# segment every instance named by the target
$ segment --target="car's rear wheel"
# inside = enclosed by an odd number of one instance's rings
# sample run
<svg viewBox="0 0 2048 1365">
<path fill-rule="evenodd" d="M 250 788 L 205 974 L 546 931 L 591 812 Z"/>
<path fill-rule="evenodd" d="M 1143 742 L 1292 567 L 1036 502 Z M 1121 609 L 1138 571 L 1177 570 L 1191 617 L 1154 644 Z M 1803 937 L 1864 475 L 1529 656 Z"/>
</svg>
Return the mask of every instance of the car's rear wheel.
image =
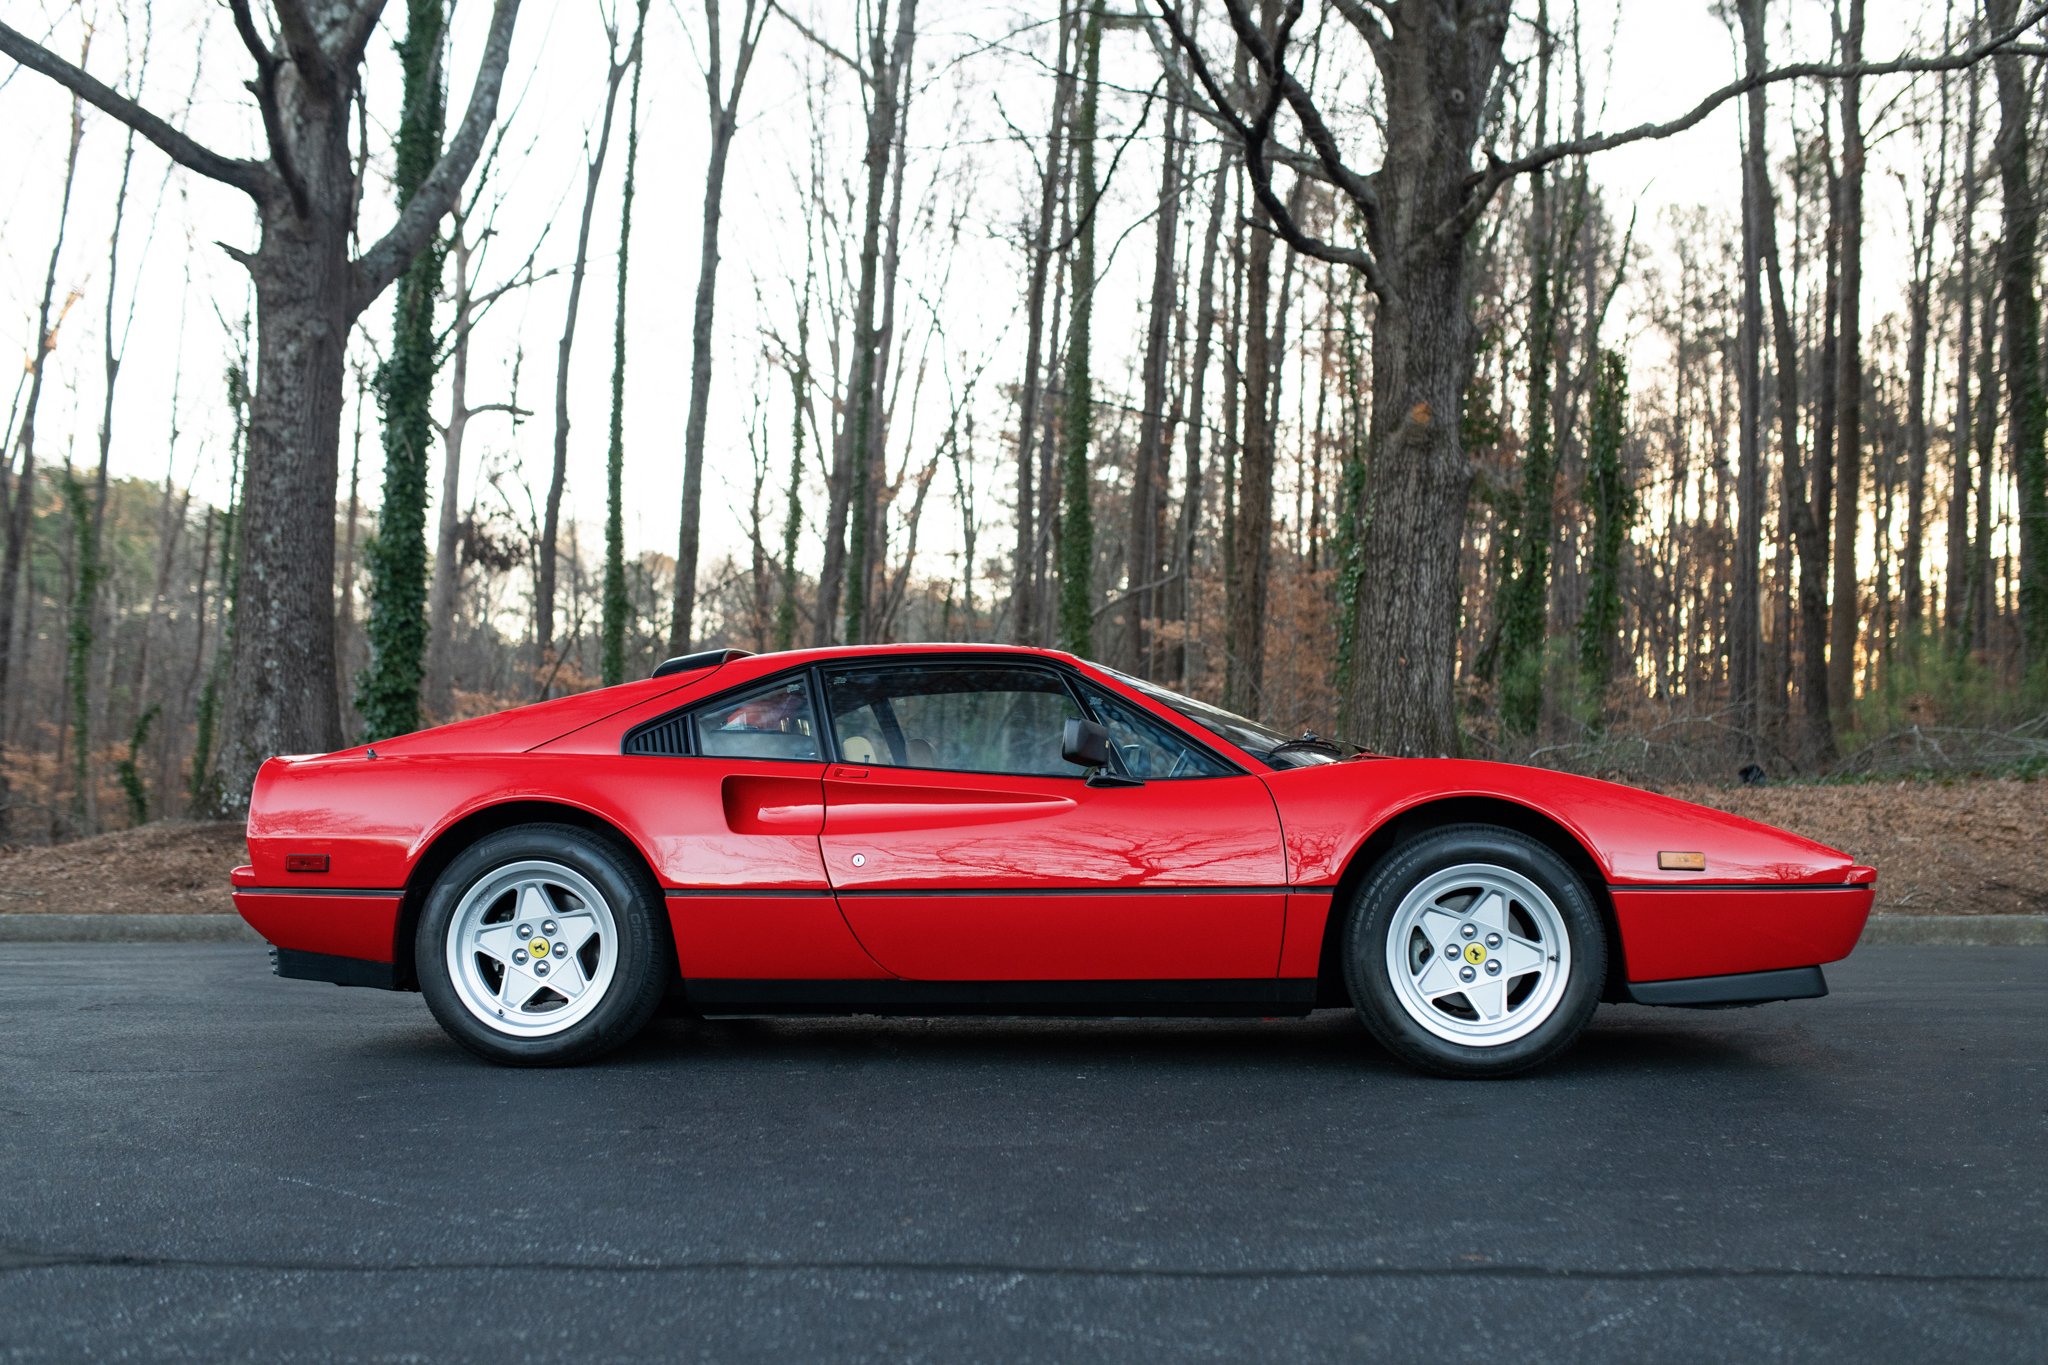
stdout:
<svg viewBox="0 0 2048 1365">
<path fill-rule="evenodd" d="M 1350 906 L 1343 949 L 1347 984 L 1361 1018 L 1378 1040 L 1409 1063 L 1445 1074 L 1470 1077 L 1504 1076 L 1544 1062 L 1568 1047 L 1593 1013 L 1605 972 L 1605 940 L 1600 915 L 1582 879 L 1554 851 L 1527 835 L 1494 826 L 1460 825 L 1424 832 L 1396 848 L 1372 870 Z"/>
<path fill-rule="evenodd" d="M 575 826 L 537 824 L 513 827 L 487 836 L 458 855 L 436 881 L 423 908 L 415 943 L 415 961 L 423 995 L 437 1020 L 462 1046 L 492 1061 L 516 1065 L 560 1065 L 588 1059 L 628 1041 L 657 1010 L 673 967 L 660 921 L 660 891 L 630 853 L 615 842 Z"/>
</svg>

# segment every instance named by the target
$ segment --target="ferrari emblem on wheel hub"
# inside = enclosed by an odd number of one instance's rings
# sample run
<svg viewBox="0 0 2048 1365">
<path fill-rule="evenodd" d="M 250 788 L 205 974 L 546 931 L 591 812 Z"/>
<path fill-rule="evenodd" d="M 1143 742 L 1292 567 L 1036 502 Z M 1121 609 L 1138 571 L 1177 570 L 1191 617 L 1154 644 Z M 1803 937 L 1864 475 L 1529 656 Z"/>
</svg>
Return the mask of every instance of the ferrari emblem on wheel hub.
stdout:
<svg viewBox="0 0 2048 1365">
<path fill-rule="evenodd" d="M 1466 961 L 1474 966 L 1484 962 L 1488 955 L 1486 948 L 1478 942 L 1473 942 L 1466 947 L 1464 954 Z"/>
<path fill-rule="evenodd" d="M 529 950 L 535 958 L 543 958 L 550 952 L 550 944 L 545 938 L 535 937 L 528 945 Z"/>
</svg>

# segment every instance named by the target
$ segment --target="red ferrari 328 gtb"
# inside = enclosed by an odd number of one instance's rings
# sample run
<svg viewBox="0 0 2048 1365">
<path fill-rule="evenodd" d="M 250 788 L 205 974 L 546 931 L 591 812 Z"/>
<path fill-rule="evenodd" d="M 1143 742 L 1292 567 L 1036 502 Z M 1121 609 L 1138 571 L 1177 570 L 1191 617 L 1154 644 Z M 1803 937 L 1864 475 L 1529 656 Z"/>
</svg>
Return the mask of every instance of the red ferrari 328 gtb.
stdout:
<svg viewBox="0 0 2048 1365">
<path fill-rule="evenodd" d="M 1601 1001 L 1720 1007 L 1826 994 L 1821 966 L 1850 952 L 1872 906 L 1875 873 L 1830 848 L 1737 817 L 1596 780 L 1487 762 L 1348 756 L 1058 652 L 988 646 L 891 646 L 752 655 L 728 649 L 668 661 L 651 678 L 326 755 L 271 759 L 256 778 L 247 830 L 253 863 L 232 873 L 236 908 L 272 945 L 279 976 L 418 991 L 456 1041 L 494 1062 L 547 1065 L 586 1059 L 628 1040 L 663 1006 L 713 1016 L 837 1013 L 1278 1016 L 1349 1003 L 1380 1042 L 1413 1064 L 1460 1076 L 1504 1075 L 1566 1049 Z"/>
</svg>

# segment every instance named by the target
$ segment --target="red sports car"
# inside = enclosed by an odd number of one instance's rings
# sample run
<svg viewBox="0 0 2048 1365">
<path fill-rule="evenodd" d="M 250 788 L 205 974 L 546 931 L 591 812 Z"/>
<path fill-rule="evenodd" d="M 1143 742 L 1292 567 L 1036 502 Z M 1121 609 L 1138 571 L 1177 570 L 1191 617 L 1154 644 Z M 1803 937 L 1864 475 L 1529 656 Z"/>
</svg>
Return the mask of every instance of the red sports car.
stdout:
<svg viewBox="0 0 2048 1365">
<path fill-rule="evenodd" d="M 991 646 L 890 646 L 753 655 L 729 649 L 669 660 L 651 678 L 326 755 L 271 759 L 256 778 L 247 831 L 253 863 L 232 873 L 236 908 L 270 942 L 279 976 L 421 992 L 445 1030 L 479 1056 L 512 1064 L 571 1063 L 620 1045 L 664 1007 L 706 1016 L 839 1013 L 1279 1016 L 1348 1003 L 1388 1049 L 1419 1066 L 1466 1077 L 1513 1073 L 1566 1049 L 1601 1000 L 1716 1007 L 1824 995 L 1821 965 L 1849 954 L 1872 906 L 1875 873 L 1831 848 L 1720 812 L 1591 779 L 1492 762 L 1344 755 L 1310 734 L 1297 738 L 1061 652 Z"/>
</svg>

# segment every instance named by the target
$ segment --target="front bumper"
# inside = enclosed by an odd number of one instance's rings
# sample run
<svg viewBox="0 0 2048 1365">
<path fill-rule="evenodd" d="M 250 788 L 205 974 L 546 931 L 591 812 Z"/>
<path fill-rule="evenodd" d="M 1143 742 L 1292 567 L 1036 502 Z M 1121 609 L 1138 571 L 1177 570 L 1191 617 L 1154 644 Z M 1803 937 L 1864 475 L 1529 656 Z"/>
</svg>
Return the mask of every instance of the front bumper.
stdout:
<svg viewBox="0 0 2048 1365">
<path fill-rule="evenodd" d="M 1693 1008 L 1717 1008 L 1760 1004 L 1780 1000 L 1819 998 L 1828 994 L 1825 978 L 1818 965 L 1778 970 L 1627 984 L 1628 1000 L 1641 1005 Z"/>
<path fill-rule="evenodd" d="M 1799 884 L 1610 886 L 1630 991 L 1640 984 L 1750 975 L 1813 967 L 1846 958 L 1862 933 L 1874 901 L 1874 871 L 1856 867 L 1845 882 L 1828 885 Z"/>
</svg>

